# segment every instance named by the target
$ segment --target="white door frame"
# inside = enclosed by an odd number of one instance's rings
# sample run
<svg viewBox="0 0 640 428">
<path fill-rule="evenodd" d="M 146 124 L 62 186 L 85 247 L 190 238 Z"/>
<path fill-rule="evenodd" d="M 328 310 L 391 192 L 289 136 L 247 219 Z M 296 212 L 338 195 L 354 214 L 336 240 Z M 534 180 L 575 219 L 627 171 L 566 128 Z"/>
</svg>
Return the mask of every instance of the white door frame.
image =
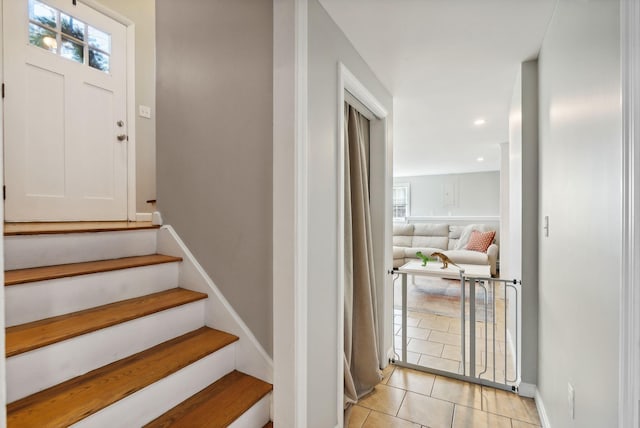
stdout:
<svg viewBox="0 0 640 428">
<path fill-rule="evenodd" d="M 640 120 L 638 116 L 640 112 L 640 4 L 635 0 L 620 0 L 620 12 L 621 74 L 623 155 L 622 162 L 623 169 L 622 222 L 622 270 L 620 300 L 619 390 L 618 423 L 619 428 L 632 427 L 640 427 L 640 223 L 638 219 L 640 215 Z"/>
<path fill-rule="evenodd" d="M 126 76 L 126 91 L 127 129 L 128 140 L 127 145 L 127 217 L 129 221 L 136 221 L 136 124 L 135 75 L 135 25 L 133 21 L 93 0 L 77 0 L 90 7 L 124 25 L 126 28 L 126 59 L 127 63 Z M 4 0 L 0 0 L 0 13 L 2 12 Z M 0 44 L 3 43 L 3 34 L 0 34 Z M 3 68 L 0 74 L 4 82 Z"/>
<path fill-rule="evenodd" d="M 278 426 L 302 428 L 307 426 L 308 368 L 307 328 L 308 286 L 308 133 L 308 23 L 307 0 L 274 0 L 273 5 L 273 170 L 273 337 L 274 385 L 272 409 L 272 417 Z"/>
<path fill-rule="evenodd" d="M 0 384 L 0 428 L 6 428 L 6 358 L 0 358 L 0 379 L 2 380 Z M 4 102 L 0 102 L 0 185 L 4 186 Z M 5 294 L 4 287 L 1 287 L 0 294 L 0 355 L 5 355 Z M 4 285 L 4 245 L 0 245 L 0 279 Z M 0 55 L 0 82 L 4 82 L 4 55 Z M 0 222 L 4 225 L 4 204 L 0 204 Z M 0 0 L 0 22 L 3 22 L 3 0 Z M 4 32 L 0 30 L 0 46 L 4 46 Z M 3 241 L 4 239 L 4 227 L 0 231 Z"/>
<path fill-rule="evenodd" d="M 384 188 L 382 202 L 384 213 L 376 212 L 384 225 L 373 239 L 375 244 L 382 243 L 385 262 L 390 259 L 391 243 L 390 239 L 391 229 L 391 208 L 390 195 L 392 167 L 391 162 L 391 145 L 388 133 L 389 127 L 387 121 L 388 112 L 381 103 L 357 78 L 344 64 L 338 62 L 338 109 L 338 134 L 337 161 L 338 168 L 337 195 L 338 216 L 337 238 L 338 249 L 337 254 L 337 275 L 338 313 L 343 315 L 338 317 L 337 346 L 336 364 L 338 368 L 337 379 L 337 411 L 338 427 L 344 427 L 344 328 L 345 252 L 344 238 L 345 214 L 345 173 L 344 166 L 345 162 L 344 113 L 345 90 L 351 94 L 376 117 L 370 118 L 371 131 L 370 136 L 372 165 L 377 152 L 383 151 L 384 171 L 371 169 L 372 183 L 374 179 L 374 172 L 383 173 Z M 386 270 L 390 266 L 376 266 L 378 325 L 378 340 L 380 348 L 379 358 L 384 362 L 387 357 L 387 350 L 384 345 L 387 341 L 385 337 L 385 326 L 391 326 L 392 309 L 389 303 L 390 289 L 387 279 Z"/>
</svg>

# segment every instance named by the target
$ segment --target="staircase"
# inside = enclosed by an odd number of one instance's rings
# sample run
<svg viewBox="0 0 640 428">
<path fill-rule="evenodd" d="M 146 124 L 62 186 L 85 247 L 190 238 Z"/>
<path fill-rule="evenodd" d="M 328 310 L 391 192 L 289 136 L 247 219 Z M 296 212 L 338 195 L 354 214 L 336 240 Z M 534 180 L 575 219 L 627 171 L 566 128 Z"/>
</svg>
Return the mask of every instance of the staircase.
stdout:
<svg viewBox="0 0 640 428">
<path fill-rule="evenodd" d="M 32 234 L 5 232 L 5 257 L 7 427 L 14 427 L 221 427 L 262 427 L 269 423 L 272 385 L 238 370 L 236 351 L 242 345 L 237 336 L 206 325 L 213 319 L 208 301 L 218 294 L 183 288 L 182 256 L 157 254 L 159 229 L 148 224 L 135 227 L 125 227 L 48 230 L 44 227 Z"/>
</svg>

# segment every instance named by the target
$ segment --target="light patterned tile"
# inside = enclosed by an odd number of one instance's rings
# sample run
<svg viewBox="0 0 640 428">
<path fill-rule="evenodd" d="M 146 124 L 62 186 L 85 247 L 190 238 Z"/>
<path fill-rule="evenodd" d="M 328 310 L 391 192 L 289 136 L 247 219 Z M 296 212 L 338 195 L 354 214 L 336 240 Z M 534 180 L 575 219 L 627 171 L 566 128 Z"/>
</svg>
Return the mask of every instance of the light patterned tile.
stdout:
<svg viewBox="0 0 640 428">
<path fill-rule="evenodd" d="M 453 319 L 450 323 L 448 332 L 456 334 L 461 334 L 461 319 Z M 476 336 L 484 337 L 480 331 L 480 330 L 484 330 L 484 323 L 477 320 L 476 325 Z M 468 335 L 470 334 L 470 323 L 468 318 L 465 323 L 465 334 Z"/>
<path fill-rule="evenodd" d="M 361 428 L 368 416 L 371 410 L 355 405 L 351 407 L 348 424 L 348 428 Z"/>
<path fill-rule="evenodd" d="M 407 359 L 406 363 L 415 364 L 417 365 L 422 354 L 413 352 L 407 351 Z M 394 362 L 402 362 L 401 358 L 402 354 L 401 350 L 396 348 L 395 353 L 396 351 L 395 360 Z"/>
<path fill-rule="evenodd" d="M 407 316 L 407 325 L 411 327 L 417 327 L 420 321 L 420 318 L 412 317 Z M 398 326 L 402 326 L 402 316 L 400 315 L 395 315 L 394 318 L 394 324 Z"/>
<path fill-rule="evenodd" d="M 430 395 L 435 378 L 435 376 L 431 374 L 415 370 L 398 367 L 389 379 L 387 385 L 396 387 L 410 391 L 426 395 Z"/>
<path fill-rule="evenodd" d="M 398 413 L 398 417 L 432 428 L 450 428 L 452 422 L 454 405 L 445 401 L 440 400 L 419 394 L 408 392 Z"/>
<path fill-rule="evenodd" d="M 386 385 L 378 384 L 372 392 L 361 399 L 358 404 L 363 407 L 392 415 L 396 415 L 405 395 L 405 391 L 401 389 L 390 387 Z"/>
<path fill-rule="evenodd" d="M 398 352 L 402 349 L 403 345 L 402 340 L 402 338 L 403 337 L 395 335 L 397 336 L 394 336 L 394 343 L 396 351 L 397 352 Z M 408 338 L 408 342 L 410 343 L 410 338 Z"/>
<path fill-rule="evenodd" d="M 414 339 L 408 344 L 407 350 L 410 351 L 428 355 L 437 357 L 441 356 L 444 344 L 433 342 L 425 340 Z"/>
<path fill-rule="evenodd" d="M 415 327 L 407 327 L 407 337 L 409 338 L 413 338 L 417 339 L 426 340 L 431 332 L 431 330 Z M 400 328 L 396 334 L 396 336 L 402 336 L 402 329 Z"/>
<path fill-rule="evenodd" d="M 435 369 L 442 370 L 454 373 L 457 373 L 459 368 L 459 362 L 440 358 L 422 354 L 418 363 L 420 366 L 429 367 Z"/>
<path fill-rule="evenodd" d="M 482 390 L 481 386 L 467 382 L 460 381 L 440 376 L 437 376 L 435 380 L 431 395 L 432 397 L 455 403 L 464 406 L 478 409 L 482 409 Z"/>
<path fill-rule="evenodd" d="M 441 357 L 446 359 L 458 361 L 462 361 L 461 354 L 461 348 L 460 346 L 450 345 L 444 345 L 443 350 Z"/>
<path fill-rule="evenodd" d="M 495 353 L 495 363 L 494 360 L 494 353 L 492 352 L 487 353 L 483 350 L 481 353 L 481 359 L 479 363 L 485 365 L 485 358 L 487 361 L 487 367 L 495 367 L 500 369 L 504 369 L 505 361 L 505 355 L 502 353 Z M 507 366 L 510 370 L 515 368 L 515 362 L 512 356 L 507 356 Z"/>
<path fill-rule="evenodd" d="M 455 319 L 450 321 L 448 332 L 456 334 L 461 334 L 461 320 L 459 319 Z M 468 321 L 466 324 L 468 325 Z"/>
<path fill-rule="evenodd" d="M 539 425 L 535 425 L 520 421 L 516 420 L 517 419 L 512 419 L 512 428 L 541 428 Z"/>
<path fill-rule="evenodd" d="M 504 371 L 500 369 L 495 368 L 495 379 L 494 376 L 494 369 L 491 367 L 487 367 L 485 371 L 484 365 L 476 364 L 476 371 L 475 375 L 481 379 L 493 381 L 503 383 L 505 380 L 504 375 L 505 377 Z M 466 374 L 470 376 L 470 365 L 466 363 Z"/>
<path fill-rule="evenodd" d="M 374 411 L 371 412 L 362 427 L 363 428 L 420 428 L 420 425 L 415 423 L 382 413 Z"/>
<path fill-rule="evenodd" d="M 435 320 L 437 317 L 437 315 L 427 312 L 422 312 L 408 311 L 407 314 L 408 317 L 416 318 L 420 320 L 427 319 L 431 320 Z"/>
<path fill-rule="evenodd" d="M 451 319 L 448 317 L 441 316 L 437 316 L 432 319 L 428 318 L 424 318 L 420 320 L 419 327 L 423 328 L 445 332 L 449 330 Z"/>
<path fill-rule="evenodd" d="M 435 331 L 430 332 L 429 341 L 452 345 L 461 346 L 461 335 L 455 334 L 439 331 Z"/>
<path fill-rule="evenodd" d="M 535 404 L 533 399 L 521 397 L 513 393 L 483 386 L 482 388 L 483 406 L 483 410 L 515 419 L 521 421 L 541 425 Z"/>
<path fill-rule="evenodd" d="M 462 406 L 456 405 L 455 408 L 453 423 L 452 428 L 512 428 L 511 421 L 509 418 L 502 416 L 485 412 L 480 410 L 470 408 Z"/>
<path fill-rule="evenodd" d="M 379 383 L 383 384 L 387 384 L 387 381 L 394 371 L 396 367 L 392 364 L 388 364 L 382 371 L 383 377 L 382 381 Z"/>
<path fill-rule="evenodd" d="M 413 352 L 407 351 L 407 362 L 413 364 L 419 364 L 419 360 L 422 354 Z"/>
</svg>

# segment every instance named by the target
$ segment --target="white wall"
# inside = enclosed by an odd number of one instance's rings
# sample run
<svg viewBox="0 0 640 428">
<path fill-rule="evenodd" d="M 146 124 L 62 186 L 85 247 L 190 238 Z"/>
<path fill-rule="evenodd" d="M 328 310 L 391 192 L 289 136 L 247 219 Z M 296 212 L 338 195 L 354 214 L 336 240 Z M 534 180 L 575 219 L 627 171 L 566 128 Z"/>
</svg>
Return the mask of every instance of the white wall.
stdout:
<svg viewBox="0 0 640 428">
<path fill-rule="evenodd" d="M 510 208 L 509 193 L 510 186 L 509 185 L 510 172 L 509 167 L 509 143 L 500 143 L 501 158 L 500 181 L 500 236 L 508 238 L 500 240 L 500 268 L 501 274 L 507 274 L 509 270 L 509 254 L 510 250 L 508 237 L 509 235 L 510 219 L 509 212 Z"/>
<path fill-rule="evenodd" d="M 544 41 L 539 60 L 540 108 L 540 216 L 550 216 L 550 237 L 540 237 L 539 260 L 539 365 L 538 388 L 552 427 L 600 428 L 617 426 L 618 387 L 619 311 L 621 240 L 621 114 L 619 26 L 619 1 L 583 1 L 560 0 Z M 567 408 L 567 385 L 569 381 L 575 388 L 575 420 L 570 420 Z"/>
<path fill-rule="evenodd" d="M 521 358 L 521 378 L 523 382 L 533 385 L 537 383 L 538 341 L 538 112 L 538 61 L 527 61 L 522 64 L 516 79 L 510 108 L 509 123 L 509 181 L 508 185 L 509 221 L 508 236 L 503 236 L 502 241 L 508 241 L 508 259 L 503 271 L 501 265 L 501 277 L 522 279 L 521 294 L 521 303 L 518 307 L 521 317 L 520 329 L 522 340 L 518 341 L 519 351 Z M 509 300 L 510 326 L 515 326 L 515 300 Z M 510 331 L 512 340 L 515 339 L 516 330 Z"/>
<path fill-rule="evenodd" d="M 392 98 L 317 0 L 310 0 L 308 6 L 308 95 L 309 99 L 308 208 L 309 215 L 308 256 L 308 428 L 334 427 L 337 423 L 337 344 L 342 338 L 337 337 L 338 317 L 343 315 L 343 308 L 337 307 L 338 298 L 336 286 L 337 276 L 337 237 L 338 231 L 337 178 L 339 169 L 344 165 L 338 165 L 338 117 L 342 112 L 342 107 L 338 108 L 338 63 L 342 62 L 367 88 L 383 105 L 389 113 L 388 124 L 392 123 Z"/>
<path fill-rule="evenodd" d="M 430 175 L 403 177 L 393 177 L 394 185 L 410 183 L 411 200 L 410 213 L 411 217 L 418 216 L 500 216 L 500 175 L 498 171 L 458 174 Z M 453 205 L 445 204 L 443 192 L 445 188 L 454 189 L 455 195 Z"/>
<path fill-rule="evenodd" d="M 156 143 L 155 139 L 156 123 L 155 76 L 155 43 L 155 0 L 99 0 L 100 3 L 134 22 L 135 26 L 135 63 L 136 71 L 135 75 L 136 135 L 136 212 L 152 212 L 152 206 L 145 201 L 156 198 Z M 137 110 L 139 105 L 151 106 L 152 114 L 151 119 L 140 117 Z"/>
</svg>

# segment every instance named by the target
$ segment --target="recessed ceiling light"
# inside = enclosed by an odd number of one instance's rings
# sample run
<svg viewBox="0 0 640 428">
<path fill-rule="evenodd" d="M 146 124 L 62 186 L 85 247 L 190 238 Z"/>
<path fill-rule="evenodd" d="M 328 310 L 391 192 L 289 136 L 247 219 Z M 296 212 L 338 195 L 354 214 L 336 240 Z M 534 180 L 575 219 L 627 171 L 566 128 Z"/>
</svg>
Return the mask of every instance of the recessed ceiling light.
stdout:
<svg viewBox="0 0 640 428">
<path fill-rule="evenodd" d="M 474 120 L 474 125 L 479 126 L 484 125 L 486 122 L 486 120 L 481 118 Z"/>
<path fill-rule="evenodd" d="M 477 162 L 482 162 L 484 161 L 484 157 L 478 157 L 477 160 Z"/>
</svg>

